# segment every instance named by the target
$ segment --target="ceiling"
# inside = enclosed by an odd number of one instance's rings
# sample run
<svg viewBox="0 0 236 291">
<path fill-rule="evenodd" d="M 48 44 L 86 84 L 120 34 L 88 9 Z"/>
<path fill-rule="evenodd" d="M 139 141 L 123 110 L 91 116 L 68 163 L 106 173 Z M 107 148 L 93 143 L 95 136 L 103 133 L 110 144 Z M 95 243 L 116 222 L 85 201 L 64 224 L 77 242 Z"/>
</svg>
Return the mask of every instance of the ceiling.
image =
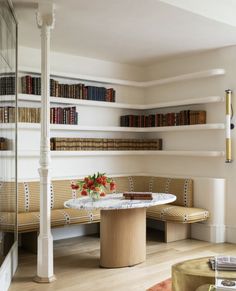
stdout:
<svg viewBox="0 0 236 291">
<path fill-rule="evenodd" d="M 176 55 L 196 52 L 236 44 L 236 27 L 199 14 L 191 12 L 190 9 L 186 9 L 178 7 L 167 0 L 56 0 L 55 23 L 55 27 L 52 33 L 52 50 L 77 55 L 129 64 L 146 66 L 160 59 Z M 35 0 L 29 1 L 13 0 L 19 24 L 19 45 L 35 48 L 40 48 L 40 32 L 36 24 L 35 9 L 31 2 L 38 2 Z M 187 0 L 192 2 L 197 0 Z"/>
</svg>

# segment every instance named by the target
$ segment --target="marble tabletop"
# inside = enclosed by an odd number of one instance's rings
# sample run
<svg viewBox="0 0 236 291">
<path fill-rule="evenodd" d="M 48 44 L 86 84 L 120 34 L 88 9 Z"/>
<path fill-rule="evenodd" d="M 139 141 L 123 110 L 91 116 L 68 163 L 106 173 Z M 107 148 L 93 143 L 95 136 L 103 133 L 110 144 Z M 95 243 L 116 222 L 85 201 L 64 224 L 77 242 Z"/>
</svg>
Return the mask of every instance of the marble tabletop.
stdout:
<svg viewBox="0 0 236 291">
<path fill-rule="evenodd" d="M 96 201 L 92 201 L 90 197 L 83 197 L 69 200 L 64 203 L 64 206 L 67 208 L 81 209 L 90 210 L 98 209 L 105 210 L 119 209 L 140 208 L 145 208 L 157 205 L 165 204 L 170 203 L 176 200 L 176 196 L 172 194 L 158 193 L 152 193 L 153 199 L 151 200 L 127 200 L 123 198 L 123 193 L 119 193 L 115 194 L 108 194 L 107 196 L 103 197 Z"/>
</svg>

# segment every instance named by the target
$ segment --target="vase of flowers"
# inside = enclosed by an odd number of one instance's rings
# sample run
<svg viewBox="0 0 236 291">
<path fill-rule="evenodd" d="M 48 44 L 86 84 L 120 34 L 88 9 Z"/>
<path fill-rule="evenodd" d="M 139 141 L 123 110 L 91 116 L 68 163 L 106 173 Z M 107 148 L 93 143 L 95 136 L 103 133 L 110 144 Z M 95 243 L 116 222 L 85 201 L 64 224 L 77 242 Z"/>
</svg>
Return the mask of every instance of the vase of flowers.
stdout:
<svg viewBox="0 0 236 291">
<path fill-rule="evenodd" d="M 106 195 L 104 190 L 107 190 L 114 191 L 116 187 L 115 183 L 112 178 L 107 177 L 104 173 L 99 173 L 95 174 L 86 177 L 82 180 L 80 180 L 75 183 L 71 184 L 72 189 L 79 190 L 81 195 L 84 196 L 88 196 L 94 201 L 95 201 Z"/>
</svg>

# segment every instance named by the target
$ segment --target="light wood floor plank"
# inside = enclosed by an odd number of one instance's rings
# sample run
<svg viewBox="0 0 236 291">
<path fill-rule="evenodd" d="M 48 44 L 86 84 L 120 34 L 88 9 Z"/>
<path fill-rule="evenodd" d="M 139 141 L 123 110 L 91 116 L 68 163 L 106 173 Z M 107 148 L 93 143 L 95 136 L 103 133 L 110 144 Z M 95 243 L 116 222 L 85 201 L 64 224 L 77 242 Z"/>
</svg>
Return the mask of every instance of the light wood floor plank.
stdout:
<svg viewBox="0 0 236 291">
<path fill-rule="evenodd" d="M 156 232 L 152 232 L 148 234 L 147 245 L 147 261 L 134 267 L 110 269 L 99 268 L 99 258 L 100 254 L 99 245 L 99 238 L 95 236 L 82 237 L 54 242 L 54 257 L 55 273 L 57 280 L 50 284 L 36 284 L 32 280 L 36 273 L 36 255 L 28 253 L 20 252 L 19 259 L 19 266 L 15 277 L 9 291 L 52 291 L 56 290 L 61 291 L 134 291 L 143 291 L 161 281 L 171 276 L 171 265 L 187 259 L 220 254 L 227 254 L 236 255 L 236 245 L 230 244 L 215 244 L 194 240 L 185 240 L 166 244 L 157 239 L 161 236 Z"/>
</svg>

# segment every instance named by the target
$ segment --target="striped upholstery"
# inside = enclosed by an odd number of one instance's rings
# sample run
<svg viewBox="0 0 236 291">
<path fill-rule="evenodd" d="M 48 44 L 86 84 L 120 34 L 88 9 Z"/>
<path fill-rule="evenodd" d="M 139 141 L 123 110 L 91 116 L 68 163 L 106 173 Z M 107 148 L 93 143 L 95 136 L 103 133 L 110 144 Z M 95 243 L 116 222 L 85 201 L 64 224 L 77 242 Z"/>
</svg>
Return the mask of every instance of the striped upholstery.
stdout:
<svg viewBox="0 0 236 291">
<path fill-rule="evenodd" d="M 51 211 L 51 226 L 54 227 L 64 226 L 70 224 L 80 224 L 100 221 L 100 215 L 99 211 L 88 211 L 84 210 L 66 209 L 56 209 Z M 39 221 L 40 217 L 39 212 L 30 212 L 26 213 L 18 213 L 18 230 L 20 233 L 25 232 L 35 231 L 39 230 Z M 1 229 L 8 231 L 13 231 L 14 227 L 15 214 L 11 212 L 2 212 L 0 215 L 0 221 Z"/>
<path fill-rule="evenodd" d="M 204 209 L 191 208 L 193 203 L 193 181 L 190 179 L 183 179 L 143 176 L 131 176 L 129 177 L 119 177 L 113 178 L 117 185 L 116 192 L 135 191 L 147 191 L 154 192 L 171 193 L 177 196 L 177 200 L 173 204 L 156 206 L 147 209 L 147 218 L 161 220 L 174 221 L 184 223 L 188 223 L 205 220 L 210 214 Z M 62 226 L 69 224 L 96 222 L 100 220 L 100 215 L 99 211 L 91 211 L 67 209 L 64 208 L 64 202 L 69 199 L 79 197 L 78 191 L 71 189 L 72 180 L 53 180 L 50 187 L 50 197 L 52 213 L 51 221 L 53 227 Z M 39 229 L 39 214 L 40 188 L 39 181 L 33 182 L 22 182 L 18 184 L 18 226 L 19 232 L 33 231 Z M 13 193 L 14 193 L 14 184 L 9 182 L 0 183 L 0 229 L 13 230 L 15 216 L 14 214 L 15 204 Z M 108 188 L 106 193 L 110 193 Z"/>
<path fill-rule="evenodd" d="M 130 177 L 117 177 L 115 178 L 114 179 L 114 180 L 116 184 L 117 185 L 116 190 L 117 193 L 121 193 L 127 191 L 132 191 L 131 188 L 130 181 Z"/>
<path fill-rule="evenodd" d="M 15 183 L 11 182 L 0 182 L 0 212 L 3 211 L 14 212 L 16 208 L 16 197 L 15 193 L 16 189 L 15 187 Z"/>
<path fill-rule="evenodd" d="M 201 221 L 206 220 L 209 216 L 209 212 L 206 210 L 197 208 L 168 205 L 160 205 L 158 206 L 152 207 L 148 209 L 147 213 L 147 217 L 150 218 L 165 221 L 169 221 L 181 223 L 192 223 Z"/>
<path fill-rule="evenodd" d="M 154 192 L 170 193 L 176 195 L 177 199 L 172 204 L 180 206 L 191 207 L 193 206 L 193 181 L 190 179 L 170 178 L 157 177 L 153 177 L 152 179 L 151 186 L 151 191 Z"/>
</svg>

